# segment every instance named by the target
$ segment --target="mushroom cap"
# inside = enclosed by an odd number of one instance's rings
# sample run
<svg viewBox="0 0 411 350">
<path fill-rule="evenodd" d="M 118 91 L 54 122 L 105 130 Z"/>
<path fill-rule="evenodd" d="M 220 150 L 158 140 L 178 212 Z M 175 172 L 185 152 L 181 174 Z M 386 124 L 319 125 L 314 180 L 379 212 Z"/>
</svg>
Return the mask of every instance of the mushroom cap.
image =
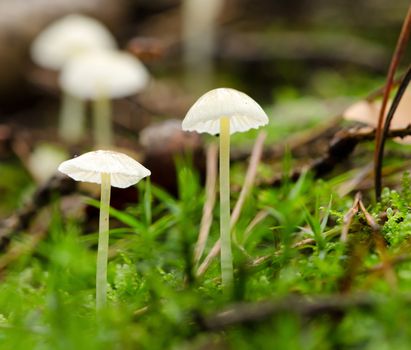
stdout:
<svg viewBox="0 0 411 350">
<path fill-rule="evenodd" d="M 253 128 L 255 129 L 268 123 L 268 118 L 266 114 L 259 104 L 246 94 L 231 88 L 217 88 L 206 93 L 199 98 L 188 111 L 182 123 L 183 130 L 190 131 L 195 131 L 201 133 L 208 133 L 214 135 L 220 133 L 220 117 L 228 117 L 230 120 L 230 133 L 243 132 Z"/>
<path fill-rule="evenodd" d="M 111 176 L 111 185 L 114 187 L 125 188 L 135 184 L 145 177 L 151 175 L 150 171 L 132 158 L 122 153 L 104 150 L 93 151 L 63 162 L 58 168 L 59 171 L 67 175 L 77 181 L 89 182 L 101 184 L 101 173 L 109 173 Z"/>
<path fill-rule="evenodd" d="M 54 22 L 38 35 L 31 46 L 31 56 L 34 62 L 43 67 L 46 68 L 59 70 L 70 58 L 80 53 L 98 49 L 114 49 L 117 47 L 115 39 L 109 31 L 97 20 L 86 16 L 76 14 L 72 14 L 64 17 Z"/>
<path fill-rule="evenodd" d="M 149 73 L 143 64 L 135 57 L 128 53 L 116 51 L 110 51 L 104 50 L 84 53 L 73 58 L 64 66 L 60 76 L 60 84 L 63 90 L 73 95 L 83 99 L 95 99 L 100 96 L 104 96 L 112 98 L 117 98 L 129 96 L 139 92 L 147 86 L 149 79 Z"/>
</svg>

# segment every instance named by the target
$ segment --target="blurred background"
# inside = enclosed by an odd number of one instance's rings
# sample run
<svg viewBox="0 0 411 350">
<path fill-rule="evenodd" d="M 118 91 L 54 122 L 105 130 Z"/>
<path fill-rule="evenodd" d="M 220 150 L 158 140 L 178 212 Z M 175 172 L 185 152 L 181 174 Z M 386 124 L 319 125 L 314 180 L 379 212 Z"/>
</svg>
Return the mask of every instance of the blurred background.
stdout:
<svg viewBox="0 0 411 350">
<path fill-rule="evenodd" d="M 47 167 L 33 156 L 38 145 L 48 141 L 62 148 L 65 153 L 56 157 L 57 161 L 90 149 L 92 145 L 88 136 L 79 144 L 67 146 L 59 137 L 56 131 L 61 100 L 61 92 L 58 81 L 58 72 L 40 67 L 30 59 L 30 48 L 33 41 L 50 23 L 69 14 L 84 14 L 99 20 L 112 32 L 120 48 L 140 59 L 150 72 L 151 80 L 147 88 L 135 96 L 115 100 L 113 106 L 113 123 L 116 145 L 145 155 L 145 160 L 150 159 L 150 151 L 154 149 L 156 157 L 165 149 L 172 153 L 182 145 L 195 148 L 200 141 L 194 136 L 162 140 L 156 130 L 145 133 L 145 137 L 139 141 L 141 130 L 161 121 L 172 119 L 182 119 L 190 106 L 201 94 L 212 88 L 223 86 L 236 88 L 247 93 L 264 106 L 270 117 L 268 141 L 274 144 L 293 132 L 309 127 L 341 113 L 350 103 L 363 97 L 383 84 L 389 62 L 409 4 L 409 0 L 275 0 L 6 0 L 0 0 L 0 157 L 2 161 L 0 168 L 8 188 L 6 192 L 0 183 L 0 192 L 7 195 L 14 206 L 21 196 L 17 194 L 33 176 Z M 5 163 L 16 156 L 29 173 L 14 170 Z M 178 134 L 178 123 L 170 123 L 165 127 Z M 163 179 L 168 187 L 175 180 Z M 161 179 L 153 177 L 153 181 L 161 183 Z M 32 168 L 41 163 L 40 170 Z M 256 136 L 251 132 L 250 140 Z M 240 138 L 237 145 L 245 140 Z"/>
<path fill-rule="evenodd" d="M 5 121 L 26 118 L 38 126 L 40 121 L 47 120 L 45 111 L 38 106 L 45 101 L 51 102 L 57 96 L 53 92 L 53 80 L 43 72 L 37 72 L 28 54 L 31 43 L 38 33 L 54 20 L 70 13 L 82 13 L 97 18 L 107 25 L 118 40 L 120 48 L 129 49 L 144 61 L 155 79 L 164 80 L 178 87 L 178 91 L 171 90 L 170 94 L 195 95 L 211 87 L 224 85 L 236 87 L 243 90 L 262 102 L 271 103 L 280 92 L 294 90 L 300 92 L 328 96 L 336 93 L 332 90 L 345 84 L 353 89 L 361 88 L 361 80 L 367 85 L 367 79 L 384 76 L 388 63 L 409 4 L 408 0 L 349 0 L 345 1 L 307 0 L 246 0 L 192 1 L 194 10 L 189 15 L 190 7 L 182 1 L 172 0 L 0 0 L 0 120 Z M 204 36 L 206 29 L 198 30 L 195 25 L 208 25 L 199 23 L 208 11 L 207 7 L 216 6 L 211 57 L 214 76 L 199 84 L 198 91 L 192 94 L 189 80 L 197 81 L 195 76 L 185 80 L 184 66 L 190 65 L 190 59 L 195 62 L 196 57 L 185 57 L 183 41 L 192 33 L 199 49 L 208 44 Z M 165 87 L 161 86 L 157 99 L 158 109 L 165 114 L 179 116 L 184 108 L 178 109 L 176 99 L 164 100 L 168 95 L 163 95 Z M 23 111 L 30 111 L 34 116 L 16 116 Z M 191 62 L 190 75 L 196 75 L 196 67 Z M 156 104 L 155 97 L 150 96 L 149 104 Z M 197 65 L 197 72 L 205 71 L 203 66 Z"/>
</svg>

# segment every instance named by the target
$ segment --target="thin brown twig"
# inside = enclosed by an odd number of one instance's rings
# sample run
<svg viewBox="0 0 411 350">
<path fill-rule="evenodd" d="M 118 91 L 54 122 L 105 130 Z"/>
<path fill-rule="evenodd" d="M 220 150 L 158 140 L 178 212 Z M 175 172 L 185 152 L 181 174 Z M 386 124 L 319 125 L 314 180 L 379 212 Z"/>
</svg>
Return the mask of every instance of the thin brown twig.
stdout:
<svg viewBox="0 0 411 350">
<path fill-rule="evenodd" d="M 348 233 L 352 222 L 354 217 L 357 213 L 359 209 L 358 206 L 361 197 L 361 193 L 357 192 L 352 206 L 349 210 L 344 216 L 342 229 L 340 239 L 342 242 L 346 242 L 348 238 Z"/>
<path fill-rule="evenodd" d="M 258 166 L 260 162 L 262 155 L 265 141 L 267 134 L 265 131 L 261 131 L 258 135 L 253 148 L 251 155 L 249 164 L 243 186 L 238 199 L 233 210 L 231 215 L 230 224 L 231 228 L 233 228 L 237 222 L 240 216 L 243 205 L 253 186 L 255 181 Z"/>
<path fill-rule="evenodd" d="M 298 241 L 292 245 L 293 248 L 297 248 L 298 249 L 306 247 L 310 245 L 316 245 L 317 241 L 313 238 L 306 238 L 299 241 Z"/>
<path fill-rule="evenodd" d="M 379 200 L 381 191 L 380 185 L 378 185 L 378 181 L 379 175 L 377 170 L 378 164 L 378 151 L 382 142 L 383 130 L 384 119 L 389 96 L 392 86 L 394 78 L 395 72 L 399 63 L 407 42 L 408 42 L 409 36 L 411 29 L 411 5 L 410 5 L 402 27 L 392 59 L 388 70 L 386 82 L 383 97 L 382 105 L 380 111 L 376 132 L 375 137 L 374 165 L 375 167 L 375 189 L 376 199 Z"/>
<path fill-rule="evenodd" d="M 287 137 L 278 144 L 275 144 L 271 147 L 265 150 L 263 155 L 264 159 L 281 159 L 286 151 L 293 153 L 300 148 L 305 149 L 306 146 L 334 132 L 334 129 L 338 128 L 338 126 L 342 119 L 342 115 L 339 115 L 334 117 L 330 118 L 318 125 L 312 128 L 295 133 Z"/>
<path fill-rule="evenodd" d="M 400 255 L 389 258 L 389 262 L 391 265 L 395 265 L 403 262 L 407 262 L 411 260 L 411 254 L 400 254 Z M 386 269 L 386 264 L 382 262 L 364 270 L 363 273 L 374 273 L 378 272 L 383 271 Z"/>
<path fill-rule="evenodd" d="M 43 238 L 46 237 L 51 219 L 51 208 L 44 208 L 37 213 L 36 218 L 33 220 L 24 232 L 19 232 L 19 235 L 10 242 L 4 251 L 0 256 L 0 278 L 5 275 L 7 267 L 24 255 L 32 252 Z"/>
<path fill-rule="evenodd" d="M 41 209 L 52 202 L 56 194 L 63 195 L 67 195 L 73 193 L 76 188 L 75 182 L 71 179 L 61 174 L 55 174 L 54 176 L 36 191 L 31 199 L 19 211 L 8 218 L 0 222 L 0 247 L 3 248 L 9 241 L 14 234 L 20 231 L 27 229 L 33 219 L 39 211 Z"/>
<path fill-rule="evenodd" d="M 265 263 L 271 259 L 280 256 L 284 252 L 280 249 L 271 254 L 261 256 L 249 262 L 248 267 L 256 267 L 261 265 Z M 313 238 L 306 238 L 293 243 L 291 247 L 295 249 L 303 249 L 308 247 L 312 245 L 313 246 L 317 244 L 317 241 Z M 339 236 L 340 232 L 340 226 L 336 226 L 331 229 L 326 233 L 325 237 L 328 239 Z M 298 235 L 300 232 L 294 235 Z"/>
<path fill-rule="evenodd" d="M 244 231 L 244 233 L 241 242 L 239 242 L 237 235 L 238 231 L 234 231 L 232 238 L 233 238 L 233 242 L 240 251 L 250 260 L 252 259 L 251 255 L 248 253 L 244 246 L 245 243 L 251 235 L 255 227 L 266 218 L 269 216 L 269 212 L 266 210 L 260 210 L 256 215 L 251 221 Z"/>
<path fill-rule="evenodd" d="M 381 233 L 381 228 L 380 226 L 373 217 L 366 209 L 362 201 L 359 199 L 359 207 L 362 212 L 363 213 L 368 224 L 371 228 L 373 232 L 373 236 L 378 254 L 380 255 L 381 260 L 384 267 L 383 271 L 387 282 L 392 289 L 396 289 L 397 285 L 397 278 L 389 258 L 387 250 L 385 241 Z"/>
<path fill-rule="evenodd" d="M 376 155 L 374 169 L 375 169 L 374 174 L 375 188 L 376 198 L 379 202 L 380 199 L 382 186 L 382 164 L 383 160 L 385 143 L 389 130 L 391 122 L 399 105 L 404 94 L 411 80 L 411 66 L 409 66 L 405 75 L 395 95 L 392 103 L 386 117 L 382 132 L 380 143 L 376 147 Z"/>
<path fill-rule="evenodd" d="M 221 244 L 219 239 L 212 248 L 209 253 L 205 258 L 198 268 L 196 274 L 197 277 L 201 277 L 207 270 L 211 263 L 214 259 L 219 253 L 221 248 Z"/>
<path fill-rule="evenodd" d="M 291 296 L 276 300 L 270 300 L 253 303 L 245 303 L 234 305 L 224 310 L 200 320 L 202 328 L 208 331 L 220 331 L 236 325 L 248 323 L 262 322 L 266 320 L 285 313 L 293 313 L 301 316 L 314 317 L 326 314 L 339 314 L 342 312 L 347 312 L 352 309 L 368 309 L 379 306 L 383 301 L 371 295 L 363 294 L 344 296 L 337 294 L 337 295 L 310 297 Z M 407 296 L 403 298 L 407 301 Z"/>
<path fill-rule="evenodd" d="M 369 225 L 374 232 L 376 232 L 380 233 L 381 227 L 380 229 L 380 225 L 376 222 L 374 218 L 366 209 L 360 197 L 358 204 L 359 206 L 359 208 L 364 215 L 368 225 Z"/>
<path fill-rule="evenodd" d="M 362 167 L 346 181 L 339 186 L 337 190 L 338 196 L 343 197 L 351 192 L 359 186 L 366 179 L 372 176 L 373 168 L 373 163 L 371 162 Z"/>
<path fill-rule="evenodd" d="M 269 216 L 269 212 L 266 210 L 260 210 L 256 215 L 247 227 L 244 232 L 244 235 L 242 241 L 243 246 L 250 236 L 254 228 L 261 222 L 266 218 Z"/>
<path fill-rule="evenodd" d="M 372 140 L 375 138 L 375 129 L 367 127 L 345 129 L 338 132 L 331 141 L 325 154 L 325 155 L 313 160 L 310 165 L 305 167 L 303 171 L 310 171 L 317 178 L 326 174 L 332 170 L 338 164 L 345 160 L 354 150 L 359 143 Z M 387 137 L 392 138 L 398 137 L 403 138 L 411 135 L 411 125 L 408 125 L 406 128 L 387 131 Z M 266 183 L 260 185 L 279 186 L 282 182 L 283 176 L 278 176 Z M 289 178 L 294 182 L 298 179 L 302 172 L 301 170 L 294 170 Z"/>
<path fill-rule="evenodd" d="M 332 133 L 334 129 L 338 127 L 338 125 L 343 118 L 341 114 L 328 119 L 323 123 L 308 130 L 304 130 L 289 136 L 279 144 L 276 144 L 264 150 L 263 159 L 280 159 L 283 157 L 286 150 L 294 154 L 297 149 L 305 147 L 310 144 L 315 142 L 320 139 L 326 137 Z M 362 99 L 370 102 L 380 97 L 384 92 L 385 86 L 381 86 L 372 91 Z M 405 74 L 402 74 L 395 78 L 392 85 L 394 87 L 398 85 L 402 80 Z M 241 160 L 248 156 L 247 154 L 237 155 L 238 160 Z"/>
<path fill-rule="evenodd" d="M 385 85 L 379 87 L 373 91 L 368 94 L 364 99 L 365 100 L 369 102 L 371 102 L 380 97 L 384 94 L 385 89 Z M 394 78 L 392 83 L 392 87 L 397 87 L 403 78 L 404 74 L 400 74 L 400 75 Z"/>
<path fill-rule="evenodd" d="M 216 193 L 217 171 L 217 159 L 218 149 L 217 144 L 211 143 L 208 147 L 206 155 L 206 164 L 207 164 L 205 189 L 206 199 L 204 204 L 202 217 L 200 225 L 199 235 L 194 250 L 194 264 L 197 265 L 201 258 L 204 251 L 209 234 L 210 229 L 212 221 L 212 216 L 213 210 L 215 203 Z"/>
<path fill-rule="evenodd" d="M 13 262 L 23 255 L 33 250 L 37 245 L 46 235 L 46 230 L 40 230 L 36 232 L 31 234 L 27 234 L 22 241 L 18 242 L 14 242 L 8 247 L 7 251 L 2 254 L 0 258 L 0 274 L 2 274 L 7 267 Z"/>
</svg>

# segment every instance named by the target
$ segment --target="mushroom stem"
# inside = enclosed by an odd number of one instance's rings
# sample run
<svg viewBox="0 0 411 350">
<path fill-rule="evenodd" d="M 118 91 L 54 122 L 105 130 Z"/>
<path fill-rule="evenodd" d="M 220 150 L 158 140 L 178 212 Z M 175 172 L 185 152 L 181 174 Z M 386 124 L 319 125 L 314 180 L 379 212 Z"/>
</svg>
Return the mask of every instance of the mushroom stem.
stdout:
<svg viewBox="0 0 411 350">
<path fill-rule="evenodd" d="M 183 56 L 185 67 L 185 77 L 188 88 L 201 91 L 210 87 L 213 85 L 214 66 L 213 57 L 216 45 L 217 33 L 218 26 L 217 19 L 220 12 L 221 12 L 224 1 L 220 0 L 184 0 L 182 3 L 182 17 Z"/>
<path fill-rule="evenodd" d="M 110 101 L 105 94 L 101 94 L 100 96 L 93 101 L 93 119 L 94 141 L 97 148 L 102 147 L 108 147 L 112 145 L 113 139 L 112 130 L 111 109 L 111 105 Z"/>
<path fill-rule="evenodd" d="M 83 136 L 84 132 L 85 116 L 85 103 L 80 99 L 67 93 L 63 93 L 63 99 L 61 108 L 60 112 L 59 125 L 59 134 L 61 138 L 65 141 L 69 143 L 76 143 L 80 141 Z"/>
<path fill-rule="evenodd" d="M 220 228 L 221 250 L 221 268 L 223 289 L 226 293 L 231 286 L 233 279 L 233 267 L 231 246 L 230 225 L 230 168 L 230 120 L 227 116 L 220 118 L 220 160 L 219 158 L 220 165 Z"/>
<path fill-rule="evenodd" d="M 101 201 L 100 208 L 99 233 L 97 259 L 96 284 L 96 306 L 97 310 L 103 308 L 106 304 L 107 278 L 107 265 L 108 257 L 109 235 L 109 207 L 110 199 L 111 179 L 109 173 L 101 173 Z"/>
</svg>

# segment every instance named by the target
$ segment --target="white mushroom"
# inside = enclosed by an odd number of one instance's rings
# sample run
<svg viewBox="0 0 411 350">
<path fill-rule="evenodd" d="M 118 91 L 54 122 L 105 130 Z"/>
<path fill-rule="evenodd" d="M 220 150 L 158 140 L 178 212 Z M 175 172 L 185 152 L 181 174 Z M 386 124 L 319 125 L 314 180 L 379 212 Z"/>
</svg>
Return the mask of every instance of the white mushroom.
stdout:
<svg viewBox="0 0 411 350">
<path fill-rule="evenodd" d="M 182 126 L 183 130 L 190 131 L 195 131 L 201 133 L 208 133 L 214 135 L 220 133 L 220 128 L 221 120 L 224 116 L 230 120 L 230 134 L 247 131 L 250 129 L 256 129 L 268 123 L 268 118 L 262 107 L 250 97 L 244 93 L 230 88 L 218 88 L 208 92 L 200 97 L 188 111 L 183 121 Z"/>
<path fill-rule="evenodd" d="M 149 79 L 149 73 L 142 63 L 136 58 L 130 54 L 124 52 L 110 51 L 96 51 L 76 56 L 65 65 L 60 76 L 60 83 L 63 90 L 67 93 L 81 99 L 91 99 L 94 103 L 93 113 L 94 117 L 93 124 L 94 122 L 95 143 L 99 146 L 108 146 L 112 144 L 111 106 L 109 100 L 112 98 L 119 98 L 132 95 L 142 90 L 147 86 Z"/>
<path fill-rule="evenodd" d="M 111 186 L 121 188 L 125 188 L 135 184 L 145 177 L 152 173 L 139 163 L 130 157 L 124 154 L 112 151 L 97 150 L 99 151 L 89 152 L 60 164 L 58 170 L 77 181 L 89 182 L 101 184 L 101 203 L 100 210 L 99 233 L 96 280 L 96 308 L 100 309 L 105 306 L 106 302 L 107 276 L 107 267 L 109 236 L 109 214 L 110 192 Z"/>
<path fill-rule="evenodd" d="M 42 143 L 35 146 L 28 159 L 28 168 L 33 177 L 37 182 L 39 184 L 43 184 L 47 181 L 55 174 L 55 170 L 58 165 L 68 157 L 67 152 L 62 148 L 52 144 Z"/>
<path fill-rule="evenodd" d="M 213 55 L 216 48 L 216 41 L 218 25 L 217 19 L 223 8 L 225 0 L 183 0 L 182 5 L 182 27 L 183 49 L 183 54 L 187 84 L 190 89 L 198 90 L 208 89 L 212 84 L 214 70 L 213 63 Z"/>
<path fill-rule="evenodd" d="M 31 47 L 31 56 L 34 62 L 40 66 L 48 69 L 59 70 L 63 67 L 66 62 L 78 54 L 90 51 L 106 49 L 108 50 L 117 48 L 115 40 L 111 33 L 97 20 L 83 15 L 73 14 L 57 20 L 51 24 L 36 37 Z M 83 135 L 85 122 L 84 117 L 85 111 L 84 102 L 72 95 L 64 95 L 60 114 L 59 129 L 59 133 L 62 138 L 68 142 L 74 143 L 79 141 Z"/>
<path fill-rule="evenodd" d="M 97 20 L 83 15 L 73 14 L 57 20 L 51 24 L 36 37 L 31 47 L 31 56 L 34 62 L 43 67 L 56 70 L 60 70 L 69 59 L 83 52 L 92 51 L 102 49 L 114 49 L 117 47 L 115 39 L 109 31 Z"/>
<path fill-rule="evenodd" d="M 236 90 L 227 88 L 219 88 L 208 92 L 199 98 L 190 109 L 182 123 L 183 130 L 190 131 L 195 131 L 201 133 L 220 134 L 220 228 L 221 250 L 221 269 L 223 286 L 226 290 L 232 283 L 233 277 L 233 271 L 230 230 L 230 197 L 229 174 L 230 146 L 230 134 L 237 132 L 242 132 L 253 128 L 257 128 L 268 123 L 268 117 L 261 107 L 252 98 L 245 94 Z"/>
</svg>

